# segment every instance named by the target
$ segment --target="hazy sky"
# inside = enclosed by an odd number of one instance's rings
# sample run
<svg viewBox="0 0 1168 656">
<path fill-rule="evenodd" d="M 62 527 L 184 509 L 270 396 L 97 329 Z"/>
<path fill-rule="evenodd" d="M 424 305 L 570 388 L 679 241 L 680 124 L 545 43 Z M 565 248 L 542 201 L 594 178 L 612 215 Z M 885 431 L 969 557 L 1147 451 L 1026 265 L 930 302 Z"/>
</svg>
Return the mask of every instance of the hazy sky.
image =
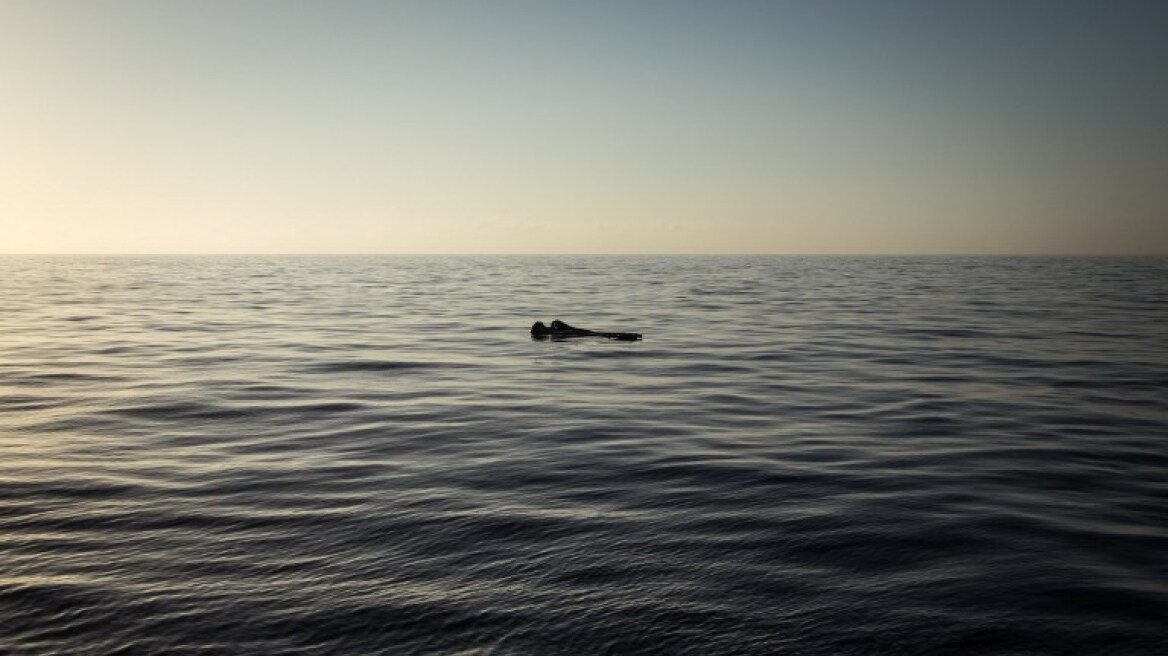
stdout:
<svg viewBox="0 0 1168 656">
<path fill-rule="evenodd" d="M 1168 1 L 920 1 L 443 1 L 391 2 L 0 0 L 0 253 L 1168 253 Z"/>
</svg>

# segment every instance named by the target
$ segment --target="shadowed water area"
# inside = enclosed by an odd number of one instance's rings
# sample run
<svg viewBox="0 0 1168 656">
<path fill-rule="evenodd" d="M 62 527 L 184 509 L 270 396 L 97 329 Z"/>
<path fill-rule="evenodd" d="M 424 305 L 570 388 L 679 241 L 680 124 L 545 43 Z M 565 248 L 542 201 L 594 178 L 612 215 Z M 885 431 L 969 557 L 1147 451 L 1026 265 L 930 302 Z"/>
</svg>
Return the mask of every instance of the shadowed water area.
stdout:
<svg viewBox="0 0 1168 656">
<path fill-rule="evenodd" d="M 630 257 L 3 257 L 0 268 L 0 654 L 430 654 L 491 655 L 685 654 L 1160 654 L 1168 632 L 1168 258 Z M 531 339 L 531 322 L 557 319 L 590 329 L 644 333 L 643 341 Z"/>
</svg>

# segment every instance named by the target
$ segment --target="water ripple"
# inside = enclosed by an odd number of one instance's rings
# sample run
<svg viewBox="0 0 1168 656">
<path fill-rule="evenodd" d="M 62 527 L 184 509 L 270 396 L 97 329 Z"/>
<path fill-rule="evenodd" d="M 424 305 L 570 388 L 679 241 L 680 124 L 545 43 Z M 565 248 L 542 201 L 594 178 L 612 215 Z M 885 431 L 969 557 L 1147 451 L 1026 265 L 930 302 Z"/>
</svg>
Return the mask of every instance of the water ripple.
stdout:
<svg viewBox="0 0 1168 656">
<path fill-rule="evenodd" d="M 1162 258 L 8 258 L 0 258 L 0 288 L 9 310 L 0 319 L 0 652 L 18 654 L 495 654 L 1158 654 L 1168 639 L 1168 514 L 1165 510 L 1168 424 L 1167 262 Z M 596 340 L 532 341 L 526 326 L 555 318 L 599 329 L 643 332 L 642 343 Z"/>
</svg>

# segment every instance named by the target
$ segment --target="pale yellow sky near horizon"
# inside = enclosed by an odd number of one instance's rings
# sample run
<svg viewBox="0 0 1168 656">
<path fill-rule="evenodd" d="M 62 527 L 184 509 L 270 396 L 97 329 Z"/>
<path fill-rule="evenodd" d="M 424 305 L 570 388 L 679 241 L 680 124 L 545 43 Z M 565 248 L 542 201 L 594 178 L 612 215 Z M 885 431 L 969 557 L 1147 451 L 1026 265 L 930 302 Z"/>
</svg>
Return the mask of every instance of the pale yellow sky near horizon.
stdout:
<svg viewBox="0 0 1168 656">
<path fill-rule="evenodd" d="M 1055 253 L 1114 254 L 1168 253 L 1168 143 L 1159 34 L 1166 13 L 1124 2 L 1070 11 L 1042 1 L 1014 11 L 1007 2 L 927 11 L 928 3 L 888 2 L 878 12 L 862 2 L 721 3 L 351 2 L 39 2 L 8 0 L 0 12 L 0 253 Z"/>
</svg>

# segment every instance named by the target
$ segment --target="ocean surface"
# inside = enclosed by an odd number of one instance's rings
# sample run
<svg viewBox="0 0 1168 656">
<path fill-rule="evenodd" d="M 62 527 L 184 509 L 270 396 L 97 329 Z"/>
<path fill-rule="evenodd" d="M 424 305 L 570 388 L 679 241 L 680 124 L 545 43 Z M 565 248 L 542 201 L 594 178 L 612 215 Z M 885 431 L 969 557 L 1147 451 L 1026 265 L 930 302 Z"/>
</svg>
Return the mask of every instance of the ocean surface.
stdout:
<svg viewBox="0 0 1168 656">
<path fill-rule="evenodd" d="M 852 257 L 29 257 L 0 257 L 0 654 L 11 656 L 374 654 L 535 655 L 1168 654 L 1168 258 Z M 531 340 L 530 323 L 557 319 L 588 329 L 643 332 L 643 341 Z"/>
</svg>

